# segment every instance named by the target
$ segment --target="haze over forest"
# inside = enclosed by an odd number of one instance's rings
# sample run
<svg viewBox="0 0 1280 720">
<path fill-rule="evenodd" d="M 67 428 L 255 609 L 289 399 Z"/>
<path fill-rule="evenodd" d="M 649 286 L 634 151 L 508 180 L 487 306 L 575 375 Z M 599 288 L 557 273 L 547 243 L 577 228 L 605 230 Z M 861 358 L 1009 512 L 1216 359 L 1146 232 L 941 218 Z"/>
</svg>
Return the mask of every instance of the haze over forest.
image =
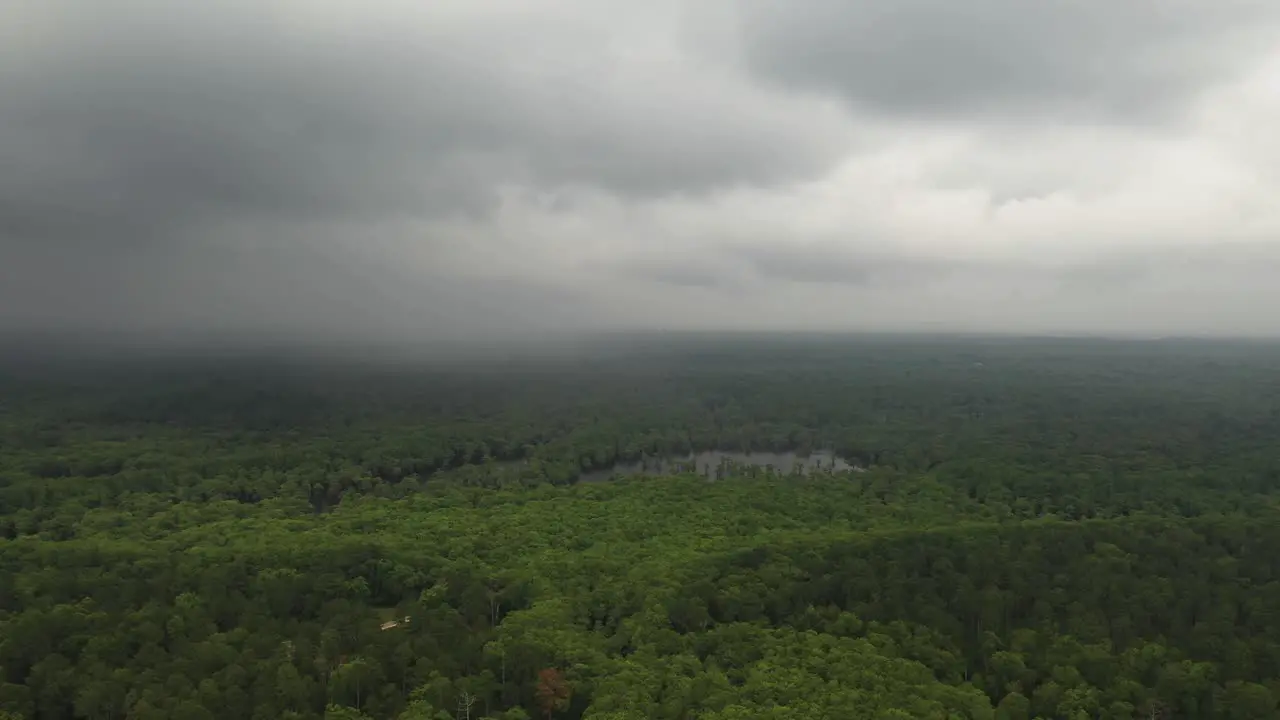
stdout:
<svg viewBox="0 0 1280 720">
<path fill-rule="evenodd" d="M 767 330 L 1275 336 L 1280 330 L 1280 203 L 1280 5 L 1239 0 L 1146 3 L 901 0 L 890 4 L 807 0 L 591 1 L 225 0 L 219 2 L 10 0 L 0 13 L 0 330 L 273 337 L 412 341 L 574 330 Z"/>
</svg>

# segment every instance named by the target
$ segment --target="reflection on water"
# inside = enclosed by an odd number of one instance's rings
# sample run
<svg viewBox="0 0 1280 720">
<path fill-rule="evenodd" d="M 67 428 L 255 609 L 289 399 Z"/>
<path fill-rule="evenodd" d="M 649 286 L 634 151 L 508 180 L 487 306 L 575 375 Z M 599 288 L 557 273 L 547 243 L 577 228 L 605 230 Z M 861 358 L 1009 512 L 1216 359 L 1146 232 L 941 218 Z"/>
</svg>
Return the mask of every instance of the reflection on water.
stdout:
<svg viewBox="0 0 1280 720">
<path fill-rule="evenodd" d="M 651 475 L 667 475 L 685 472 L 695 472 L 711 479 L 726 477 L 732 474 L 734 467 L 752 466 L 771 469 L 775 472 L 786 475 L 797 473 L 807 474 L 821 472 L 862 471 L 861 467 L 849 463 L 829 451 L 815 451 L 804 457 L 793 452 L 783 453 L 757 452 L 752 453 L 709 451 L 679 457 L 658 457 L 646 458 L 634 463 L 619 463 L 609 468 L 582 473 L 579 482 L 597 482 L 617 476 Z"/>
</svg>

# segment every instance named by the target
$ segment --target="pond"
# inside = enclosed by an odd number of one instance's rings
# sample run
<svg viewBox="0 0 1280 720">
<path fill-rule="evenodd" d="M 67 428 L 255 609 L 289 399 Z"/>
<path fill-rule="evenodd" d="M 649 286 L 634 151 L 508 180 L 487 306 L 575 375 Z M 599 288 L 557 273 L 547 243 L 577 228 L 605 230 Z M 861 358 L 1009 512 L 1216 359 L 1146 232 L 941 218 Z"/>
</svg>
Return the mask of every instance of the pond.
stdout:
<svg viewBox="0 0 1280 720">
<path fill-rule="evenodd" d="M 793 453 L 707 451 L 680 457 L 658 457 L 646 458 L 634 463 L 617 463 L 611 467 L 582 473 L 578 482 L 599 482 L 616 476 L 621 477 L 641 475 L 657 476 L 693 471 L 710 479 L 715 479 L 727 476 L 733 466 L 771 467 L 775 472 L 788 475 L 797 472 L 805 474 L 824 472 L 863 471 L 862 467 L 850 463 L 829 451 L 815 451 L 807 455 Z"/>
</svg>

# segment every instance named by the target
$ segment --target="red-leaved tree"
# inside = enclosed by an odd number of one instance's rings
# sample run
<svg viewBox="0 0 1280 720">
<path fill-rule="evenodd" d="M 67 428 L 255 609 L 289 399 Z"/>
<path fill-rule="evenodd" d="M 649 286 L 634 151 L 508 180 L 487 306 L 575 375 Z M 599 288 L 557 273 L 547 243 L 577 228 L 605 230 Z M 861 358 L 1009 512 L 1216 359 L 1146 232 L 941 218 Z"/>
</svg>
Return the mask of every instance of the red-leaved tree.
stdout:
<svg viewBox="0 0 1280 720">
<path fill-rule="evenodd" d="M 544 715 L 549 720 L 556 711 L 564 710 L 568 706 L 572 690 L 562 673 L 558 670 L 553 668 L 547 668 L 540 671 L 538 675 L 538 683 L 535 693 L 538 704 Z"/>
</svg>

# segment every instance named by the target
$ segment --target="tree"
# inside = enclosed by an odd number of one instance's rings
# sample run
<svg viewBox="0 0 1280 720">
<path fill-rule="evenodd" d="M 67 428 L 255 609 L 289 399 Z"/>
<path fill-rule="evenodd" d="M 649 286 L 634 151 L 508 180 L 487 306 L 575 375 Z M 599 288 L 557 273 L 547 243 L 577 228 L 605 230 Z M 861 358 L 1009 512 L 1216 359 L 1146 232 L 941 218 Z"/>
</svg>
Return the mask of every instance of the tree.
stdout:
<svg viewBox="0 0 1280 720">
<path fill-rule="evenodd" d="M 1228 683 L 1216 702 L 1215 716 L 1224 720 L 1258 720 L 1276 717 L 1277 702 L 1271 691 L 1265 686 L 1249 682 L 1233 681 Z"/>
<path fill-rule="evenodd" d="M 381 674 L 379 669 L 374 661 L 361 657 L 356 657 L 340 666 L 335 670 L 331 679 L 332 686 L 347 697 L 354 700 L 354 706 L 358 709 L 363 707 L 363 700 L 367 691 L 375 687 Z"/>
<path fill-rule="evenodd" d="M 550 719 L 555 712 L 561 711 L 568 707 L 571 696 L 571 688 L 561 672 L 554 668 L 546 668 L 538 672 L 538 679 L 535 694 L 538 706 L 545 718 Z"/>
<path fill-rule="evenodd" d="M 1011 692 L 1003 698 L 997 709 L 996 720 L 1026 720 L 1030 719 L 1031 704 L 1030 700 L 1019 692 Z"/>
</svg>

